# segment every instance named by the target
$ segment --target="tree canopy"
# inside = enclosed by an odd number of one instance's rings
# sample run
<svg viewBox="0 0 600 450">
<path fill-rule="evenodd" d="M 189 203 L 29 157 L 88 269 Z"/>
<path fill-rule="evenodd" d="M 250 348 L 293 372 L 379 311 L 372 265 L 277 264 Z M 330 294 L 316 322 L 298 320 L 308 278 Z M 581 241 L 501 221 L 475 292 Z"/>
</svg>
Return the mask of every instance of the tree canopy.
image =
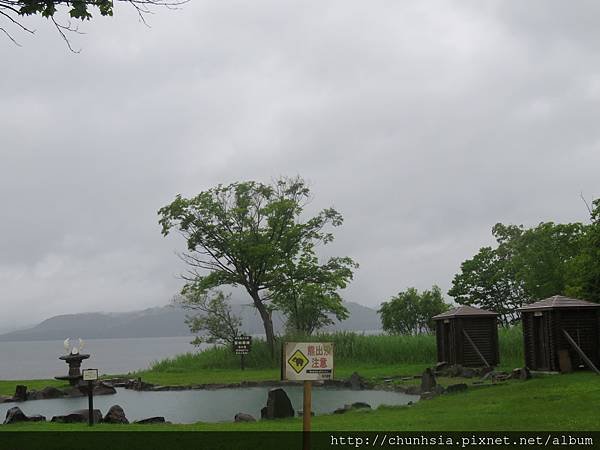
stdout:
<svg viewBox="0 0 600 450">
<path fill-rule="evenodd" d="M 532 228 L 498 223 L 493 227 L 492 232 L 498 244 L 496 248 L 484 247 L 475 255 L 461 264 L 461 270 L 454 278 L 448 294 L 453 297 L 457 303 L 477 306 L 499 313 L 502 325 L 508 326 L 518 320 L 517 308 L 529 303 L 555 295 L 580 295 L 585 299 L 593 299 L 593 295 L 578 288 L 583 283 L 576 279 L 577 275 L 581 279 L 591 273 L 588 264 L 594 257 L 593 227 L 579 223 L 558 224 L 551 222 L 543 222 Z"/>
<path fill-rule="evenodd" d="M 327 228 L 342 225 L 342 215 L 332 208 L 323 209 L 313 217 L 303 220 L 302 213 L 311 196 L 309 188 L 301 177 L 281 178 L 270 184 L 249 181 L 217 186 L 188 199 L 178 194 L 173 202 L 159 210 L 162 232 L 166 237 L 174 228 L 187 240 L 187 251 L 180 256 L 188 265 L 190 271 L 182 277 L 187 281 L 181 293 L 203 292 L 225 285 L 243 287 L 251 298 L 264 324 L 266 339 L 273 353 L 275 340 L 271 311 L 278 306 L 292 305 L 294 299 L 304 300 L 308 294 L 319 294 L 321 302 L 312 306 L 322 310 L 336 308 L 332 290 L 335 286 L 342 287 L 350 278 L 348 270 L 355 266 L 350 258 L 331 259 L 323 266 L 315 262 L 315 246 L 332 242 L 334 236 Z M 293 283 L 302 288 L 295 293 L 289 286 Z M 323 287 L 317 286 L 317 280 L 324 281 Z"/>
<path fill-rule="evenodd" d="M 345 288 L 353 276 L 353 269 L 358 266 L 351 258 L 331 258 L 324 264 L 319 264 L 318 260 L 313 251 L 306 251 L 298 257 L 285 262 L 278 274 L 278 281 L 271 291 L 271 297 L 276 308 L 284 314 L 287 320 L 286 324 L 289 331 L 310 335 L 320 328 L 334 323 L 332 316 L 339 320 L 343 320 L 348 317 L 348 313 L 337 290 Z"/>
<path fill-rule="evenodd" d="M 432 333 L 434 326 L 432 317 L 448 310 L 450 306 L 444 302 L 440 288 L 434 284 L 431 290 L 425 290 L 420 294 L 416 288 L 412 287 L 399 293 L 386 302 L 383 302 L 378 312 L 381 318 L 383 329 L 387 332 L 393 334 L 409 334 Z"/>
<path fill-rule="evenodd" d="M 482 247 L 474 257 L 465 261 L 461 265 L 461 272 L 454 277 L 451 288 L 448 293 L 458 304 L 475 306 L 498 313 L 501 323 L 507 326 L 518 319 L 517 308 L 528 302 L 522 282 L 516 281 L 513 269 L 507 260 L 506 255 L 490 247 Z"/>
<path fill-rule="evenodd" d="M 592 223 L 587 228 L 581 244 L 581 252 L 574 258 L 570 267 L 566 290 L 568 295 L 594 302 L 600 303 L 600 199 L 593 201 L 593 208 L 590 213 Z"/>
</svg>

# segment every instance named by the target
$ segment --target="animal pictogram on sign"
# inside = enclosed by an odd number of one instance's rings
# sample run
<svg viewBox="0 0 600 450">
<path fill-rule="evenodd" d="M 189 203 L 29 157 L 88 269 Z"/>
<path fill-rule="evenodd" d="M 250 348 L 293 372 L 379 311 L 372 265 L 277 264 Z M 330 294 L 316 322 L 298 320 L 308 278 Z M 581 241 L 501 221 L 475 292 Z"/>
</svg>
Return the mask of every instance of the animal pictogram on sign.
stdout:
<svg viewBox="0 0 600 450">
<path fill-rule="evenodd" d="M 296 350 L 292 356 L 288 359 L 288 363 L 293 369 L 298 374 L 306 367 L 309 362 L 308 358 L 299 350 Z"/>
</svg>

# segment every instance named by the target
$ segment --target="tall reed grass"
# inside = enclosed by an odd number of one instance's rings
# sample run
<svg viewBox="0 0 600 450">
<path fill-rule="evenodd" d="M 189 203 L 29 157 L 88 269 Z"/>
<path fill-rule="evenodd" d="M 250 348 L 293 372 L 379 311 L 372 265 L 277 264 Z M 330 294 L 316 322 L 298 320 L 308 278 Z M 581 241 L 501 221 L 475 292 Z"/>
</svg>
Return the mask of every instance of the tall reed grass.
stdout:
<svg viewBox="0 0 600 450">
<path fill-rule="evenodd" d="M 288 335 L 279 339 L 277 343 L 275 358 L 271 358 L 269 349 L 264 340 L 254 339 L 250 354 L 245 356 L 245 366 L 249 368 L 279 368 L 281 342 L 289 341 L 294 342 L 334 342 L 336 366 L 369 365 L 434 364 L 436 360 L 436 343 L 434 335 L 365 335 L 348 332 L 336 332 L 338 333 L 318 334 L 312 336 Z M 225 346 L 216 346 L 197 353 L 188 353 L 154 363 L 151 367 L 152 372 L 185 372 L 206 369 L 235 369 L 239 367 L 240 357 L 234 354 L 230 348 Z M 521 327 L 513 327 L 499 330 L 499 338 L 501 366 L 523 366 L 523 350 Z"/>
</svg>

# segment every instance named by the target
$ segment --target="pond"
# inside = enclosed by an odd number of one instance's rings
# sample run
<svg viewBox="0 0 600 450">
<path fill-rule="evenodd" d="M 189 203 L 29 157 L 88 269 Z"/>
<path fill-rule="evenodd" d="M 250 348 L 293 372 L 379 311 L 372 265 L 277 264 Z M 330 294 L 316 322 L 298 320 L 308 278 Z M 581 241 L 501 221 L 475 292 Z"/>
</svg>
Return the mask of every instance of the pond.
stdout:
<svg viewBox="0 0 600 450">
<path fill-rule="evenodd" d="M 265 406 L 270 387 L 255 387 L 209 390 L 172 391 L 156 392 L 141 392 L 117 388 L 117 395 L 94 396 L 94 407 L 105 414 L 112 405 L 120 404 L 130 422 L 154 416 L 164 416 L 166 420 L 175 423 L 216 422 L 233 421 L 234 415 L 239 412 L 249 413 L 259 420 L 261 408 Z M 356 391 L 345 389 L 338 389 L 314 387 L 312 405 L 315 414 L 327 414 L 350 403 L 365 402 L 375 408 L 381 405 L 402 405 L 418 400 L 418 396 L 407 395 L 399 392 L 368 390 Z M 87 397 L 73 398 L 28 401 L 20 403 L 10 403 L 0 404 L 0 423 L 6 415 L 6 411 L 15 405 L 20 407 L 26 415 L 41 414 L 50 420 L 52 416 L 67 414 L 78 409 L 87 409 Z M 303 390 L 301 386 L 288 386 L 284 387 L 296 411 L 301 410 Z"/>
</svg>

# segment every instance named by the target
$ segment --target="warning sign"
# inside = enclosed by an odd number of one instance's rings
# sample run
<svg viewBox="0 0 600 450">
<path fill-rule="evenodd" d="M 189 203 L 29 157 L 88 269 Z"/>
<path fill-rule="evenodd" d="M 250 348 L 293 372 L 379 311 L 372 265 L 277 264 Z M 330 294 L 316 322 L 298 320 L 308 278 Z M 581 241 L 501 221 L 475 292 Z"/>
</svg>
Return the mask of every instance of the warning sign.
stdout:
<svg viewBox="0 0 600 450">
<path fill-rule="evenodd" d="M 293 368 L 295 372 L 299 374 L 306 366 L 309 362 L 308 358 L 299 350 L 296 350 L 293 354 L 288 361 L 288 364 Z"/>
<path fill-rule="evenodd" d="M 332 380 L 334 371 L 333 358 L 333 343 L 288 343 L 284 343 L 284 354 L 282 360 L 282 379 L 287 380 Z"/>
</svg>

